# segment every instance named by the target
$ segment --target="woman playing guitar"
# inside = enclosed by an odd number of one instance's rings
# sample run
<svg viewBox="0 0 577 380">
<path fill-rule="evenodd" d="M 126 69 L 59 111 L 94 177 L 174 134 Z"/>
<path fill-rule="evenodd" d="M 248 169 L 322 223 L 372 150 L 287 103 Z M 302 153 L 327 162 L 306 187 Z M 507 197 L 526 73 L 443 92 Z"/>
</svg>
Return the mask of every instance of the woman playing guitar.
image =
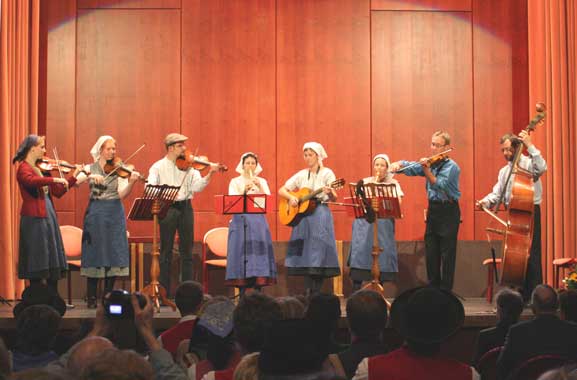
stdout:
<svg viewBox="0 0 577 380">
<path fill-rule="evenodd" d="M 307 189 L 306 193 L 312 192 L 317 193 L 315 197 L 308 201 L 316 205 L 310 213 L 298 215 L 296 223 L 290 223 L 293 227 L 285 261 L 288 275 L 294 275 L 305 276 L 305 286 L 309 295 L 320 291 L 324 278 L 338 276 L 340 272 L 336 248 L 333 218 L 330 209 L 322 201 L 335 201 L 337 196 L 332 186 L 336 178 L 332 170 L 322 165 L 322 161 L 328 157 L 321 144 L 314 142 L 306 142 L 303 147 L 303 157 L 307 167 L 293 175 L 277 193 L 288 203 L 287 208 L 279 207 L 281 209 L 293 209 L 298 208 L 302 198 L 297 190 Z"/>
</svg>

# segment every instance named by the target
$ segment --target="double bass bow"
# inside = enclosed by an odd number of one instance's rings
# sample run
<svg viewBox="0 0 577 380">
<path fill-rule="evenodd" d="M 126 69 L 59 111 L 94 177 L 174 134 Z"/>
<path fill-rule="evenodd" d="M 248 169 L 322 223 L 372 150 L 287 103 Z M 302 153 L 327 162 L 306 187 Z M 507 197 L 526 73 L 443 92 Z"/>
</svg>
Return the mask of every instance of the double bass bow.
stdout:
<svg viewBox="0 0 577 380">
<path fill-rule="evenodd" d="M 502 253 L 502 265 L 501 284 L 523 287 L 526 273 L 528 260 L 532 242 L 533 232 L 534 192 L 534 181 L 532 173 L 518 165 L 522 154 L 524 143 L 518 138 L 510 143 L 516 148 L 504 186 L 493 212 L 478 201 L 479 206 L 503 227 L 501 229 L 486 227 L 488 232 L 499 234 L 503 236 Z M 544 103 L 537 103 L 536 108 L 537 113 L 531 120 L 525 130 L 528 134 L 534 131 L 537 125 L 543 122 L 546 115 Z M 505 219 L 500 218 L 497 214 L 500 206 L 504 201 L 510 182 L 512 182 L 510 199 L 506 211 L 507 215 Z M 496 260 L 494 250 L 492 250 L 493 263 L 496 275 Z"/>
</svg>

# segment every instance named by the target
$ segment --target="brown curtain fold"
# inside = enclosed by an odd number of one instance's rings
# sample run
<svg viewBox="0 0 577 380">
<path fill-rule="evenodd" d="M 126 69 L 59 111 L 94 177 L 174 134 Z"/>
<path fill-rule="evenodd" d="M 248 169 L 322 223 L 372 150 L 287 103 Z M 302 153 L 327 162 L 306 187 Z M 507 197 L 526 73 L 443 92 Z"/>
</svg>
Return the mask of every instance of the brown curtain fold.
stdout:
<svg viewBox="0 0 577 380">
<path fill-rule="evenodd" d="M 573 0 L 528 1 L 529 32 L 530 100 L 532 106 L 539 101 L 545 102 L 548 110 L 547 123 L 534 134 L 535 143 L 541 149 L 548 164 L 548 171 L 543 178 L 544 192 L 544 200 L 542 208 L 543 256 L 544 280 L 551 284 L 553 279 L 552 261 L 557 258 L 568 257 L 577 257 L 577 199 L 576 195 L 577 178 L 576 91 L 576 44 L 575 25 L 577 18 L 576 6 Z"/>
<path fill-rule="evenodd" d="M 18 241 L 20 197 L 15 177 L 15 165 L 12 165 L 11 160 L 19 144 L 25 136 L 38 131 L 38 91 L 39 67 L 40 0 L 1 0 L 0 39 L 0 175 L 3 185 L 0 194 L 0 220 L 4 221 L 0 226 L 0 267 L 2 271 L 0 278 L 0 295 L 11 300 L 19 296 L 24 284 L 17 277 L 16 269 L 18 253 Z"/>
</svg>

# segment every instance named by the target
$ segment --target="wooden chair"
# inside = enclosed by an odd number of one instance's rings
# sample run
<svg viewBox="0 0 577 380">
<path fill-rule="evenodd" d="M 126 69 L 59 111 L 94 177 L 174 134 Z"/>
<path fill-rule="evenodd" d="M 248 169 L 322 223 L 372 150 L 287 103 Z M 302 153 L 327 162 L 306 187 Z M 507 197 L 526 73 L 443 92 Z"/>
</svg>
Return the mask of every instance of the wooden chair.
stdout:
<svg viewBox="0 0 577 380">
<path fill-rule="evenodd" d="M 528 359 L 516 367 L 507 380 L 536 380 L 544 373 L 549 370 L 561 367 L 561 366 L 572 363 L 573 361 L 563 356 L 551 354 L 546 354 L 533 357 Z"/>
<path fill-rule="evenodd" d="M 210 268 L 226 268 L 227 262 L 226 258 L 227 254 L 228 235 L 229 227 L 218 227 L 210 230 L 204 235 L 202 249 L 202 280 L 203 290 L 205 294 L 208 294 L 209 276 L 209 272 Z M 207 259 L 207 255 L 209 251 L 219 258 L 217 259 Z"/>
<path fill-rule="evenodd" d="M 503 347 L 499 346 L 492 349 L 483 354 L 477 363 L 476 367 L 480 375 L 482 380 L 496 380 L 496 366 L 497 360 Z"/>
<path fill-rule="evenodd" d="M 483 261 L 483 266 L 487 266 L 487 279 L 486 298 L 488 303 L 492 303 L 494 290 L 495 276 L 494 271 L 493 262 L 492 258 L 488 258 Z M 502 260 L 498 257 L 495 261 L 498 269 L 501 267 Z"/>
<path fill-rule="evenodd" d="M 80 271 L 81 263 L 82 239 L 82 229 L 69 225 L 62 225 L 60 229 L 63 241 L 67 262 L 69 268 L 67 272 L 67 282 L 68 304 L 72 306 L 71 285 L 71 271 Z"/>
<path fill-rule="evenodd" d="M 577 259 L 575 258 L 559 258 L 553 260 L 554 274 L 554 287 L 555 289 L 559 289 L 559 279 L 560 269 L 562 268 L 565 270 L 570 269 L 574 269 L 576 264 L 577 264 Z"/>
</svg>

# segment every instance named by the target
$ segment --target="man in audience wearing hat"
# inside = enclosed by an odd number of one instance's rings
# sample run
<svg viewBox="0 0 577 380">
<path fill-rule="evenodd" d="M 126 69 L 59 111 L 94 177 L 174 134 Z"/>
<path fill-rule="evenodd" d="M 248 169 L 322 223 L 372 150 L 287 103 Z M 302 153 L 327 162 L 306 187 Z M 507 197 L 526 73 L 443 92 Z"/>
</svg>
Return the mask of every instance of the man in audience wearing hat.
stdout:
<svg viewBox="0 0 577 380">
<path fill-rule="evenodd" d="M 461 303 L 450 291 L 432 287 L 424 287 L 408 290 L 396 298 L 391 308 L 391 319 L 393 327 L 405 338 L 404 346 L 387 354 L 366 358 L 359 364 L 354 380 L 405 379 L 450 380 L 463 380 L 480 379 L 474 368 L 454 360 L 445 358 L 439 355 L 441 344 L 452 335 L 461 327 L 464 320 L 464 309 Z"/>
<path fill-rule="evenodd" d="M 192 168 L 182 171 L 176 165 L 176 160 L 184 157 L 186 149 L 185 141 L 189 139 L 185 136 L 177 133 L 170 133 L 166 137 L 164 142 L 167 152 L 164 158 L 154 163 L 149 170 L 148 185 L 161 185 L 180 186 L 177 196 L 164 217 L 159 219 L 160 233 L 160 282 L 170 296 L 170 271 L 175 233 L 179 232 L 179 248 L 181 281 L 192 280 L 192 251 L 194 232 L 193 208 L 191 202 L 195 193 L 202 191 L 208 184 L 214 172 L 218 170 L 217 165 L 211 165 L 208 174 L 203 178 L 198 170 Z"/>
<path fill-rule="evenodd" d="M 535 318 L 529 321 L 524 321 L 510 327 L 504 346 L 497 362 L 497 379 L 505 379 L 521 364 L 531 358 L 541 355 L 557 355 L 573 361 L 577 360 L 577 324 L 562 320 L 556 315 L 559 304 L 557 292 L 550 286 L 542 284 L 534 288 L 531 299 L 531 305 Z"/>
</svg>

